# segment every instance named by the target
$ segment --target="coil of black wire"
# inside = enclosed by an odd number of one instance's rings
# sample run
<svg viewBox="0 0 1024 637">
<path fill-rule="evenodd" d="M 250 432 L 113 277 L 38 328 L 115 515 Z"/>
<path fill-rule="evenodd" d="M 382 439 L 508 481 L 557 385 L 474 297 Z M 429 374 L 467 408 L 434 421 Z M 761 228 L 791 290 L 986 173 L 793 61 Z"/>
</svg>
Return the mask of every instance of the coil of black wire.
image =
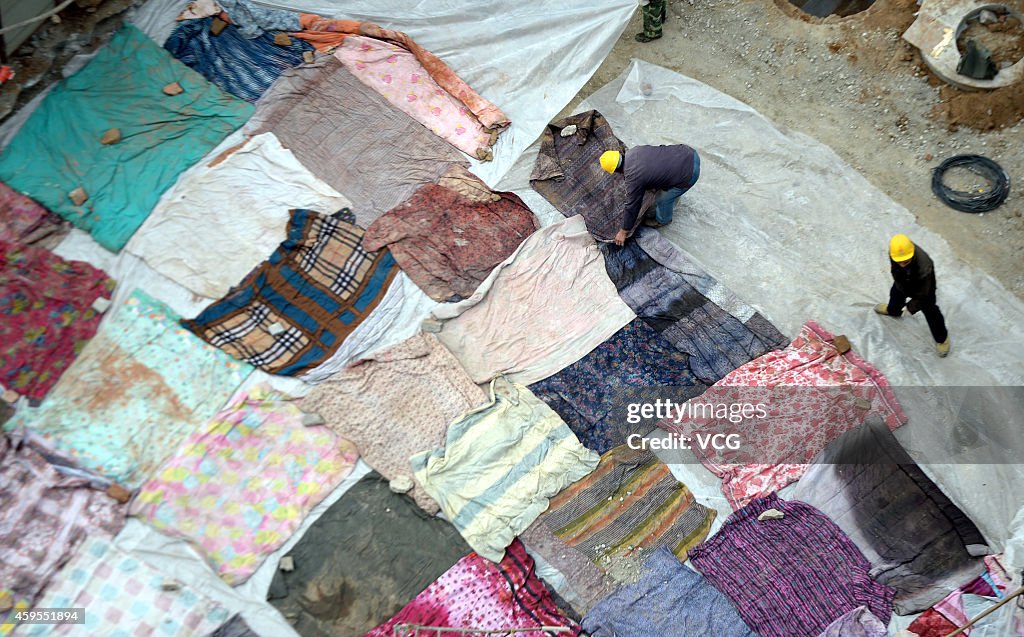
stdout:
<svg viewBox="0 0 1024 637">
<path fill-rule="evenodd" d="M 989 158 L 978 155 L 958 155 L 945 160 L 934 169 L 932 177 L 932 190 L 937 197 L 949 206 L 962 212 L 977 213 L 985 212 L 995 209 L 1003 203 L 1009 194 L 1010 186 L 1009 177 L 999 164 Z M 988 181 L 992 186 L 986 190 L 978 191 L 962 191 L 949 188 L 944 181 L 944 175 L 948 169 L 962 167 Z"/>
</svg>

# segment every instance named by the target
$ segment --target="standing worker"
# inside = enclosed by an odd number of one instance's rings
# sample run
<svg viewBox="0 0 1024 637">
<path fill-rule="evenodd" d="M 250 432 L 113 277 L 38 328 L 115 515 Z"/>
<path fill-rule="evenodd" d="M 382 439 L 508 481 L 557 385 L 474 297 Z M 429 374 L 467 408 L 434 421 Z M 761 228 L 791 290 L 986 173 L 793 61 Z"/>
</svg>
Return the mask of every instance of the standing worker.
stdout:
<svg viewBox="0 0 1024 637">
<path fill-rule="evenodd" d="M 694 186 L 700 176 L 700 161 L 698 153 L 692 147 L 681 145 L 637 146 L 622 152 L 611 150 L 604 152 L 599 159 L 601 167 L 609 173 L 621 172 L 625 177 L 626 195 L 622 224 L 614 239 L 614 243 L 621 246 L 636 223 L 646 190 L 658 190 L 655 205 L 655 218 L 646 220 L 645 225 L 657 228 L 672 222 L 674 205 L 677 199 Z"/>
<path fill-rule="evenodd" d="M 662 26 L 667 17 L 667 0 L 647 0 L 649 1 L 641 6 L 641 11 L 643 19 L 643 31 L 635 35 L 635 40 L 642 43 L 646 43 L 658 39 L 662 37 Z"/>
<path fill-rule="evenodd" d="M 904 234 L 896 234 L 890 241 L 889 250 L 891 265 L 891 271 L 894 281 L 890 293 L 888 304 L 880 304 L 875 307 L 876 313 L 896 318 L 901 317 L 904 305 L 912 315 L 920 310 L 924 315 L 936 344 L 936 349 L 940 357 L 948 356 L 951 346 L 944 318 L 937 304 L 936 281 L 932 260 L 923 249 L 917 246 Z"/>
</svg>

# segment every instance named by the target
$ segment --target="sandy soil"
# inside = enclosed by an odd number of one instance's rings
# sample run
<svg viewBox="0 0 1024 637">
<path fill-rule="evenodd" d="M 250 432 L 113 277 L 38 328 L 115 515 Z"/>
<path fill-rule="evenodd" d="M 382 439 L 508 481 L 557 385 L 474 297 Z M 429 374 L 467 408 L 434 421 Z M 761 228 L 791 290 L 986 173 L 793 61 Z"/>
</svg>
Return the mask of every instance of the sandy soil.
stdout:
<svg viewBox="0 0 1024 637">
<path fill-rule="evenodd" d="M 1024 250 L 1024 192 L 1020 181 L 1024 174 L 1024 83 L 994 92 L 962 92 L 945 84 L 928 70 L 916 49 L 899 37 L 913 21 L 918 7 L 913 0 L 879 0 L 865 12 L 844 18 L 811 18 L 782 0 L 670 0 L 663 39 L 642 45 L 632 38 L 642 27 L 638 11 L 607 59 L 572 104 L 618 76 L 634 57 L 666 67 L 704 82 L 751 105 L 784 129 L 796 129 L 830 146 L 876 186 L 916 215 L 921 224 L 944 236 L 961 258 L 995 277 L 1024 299 L 1024 270 L 1020 266 Z M 933 196 L 930 185 L 932 169 L 948 156 L 968 153 L 985 155 L 1000 163 L 1011 179 L 1011 193 L 1003 205 L 990 213 L 970 214 L 954 211 Z M 1024 0 L 1009 3 L 1024 12 Z"/>
</svg>

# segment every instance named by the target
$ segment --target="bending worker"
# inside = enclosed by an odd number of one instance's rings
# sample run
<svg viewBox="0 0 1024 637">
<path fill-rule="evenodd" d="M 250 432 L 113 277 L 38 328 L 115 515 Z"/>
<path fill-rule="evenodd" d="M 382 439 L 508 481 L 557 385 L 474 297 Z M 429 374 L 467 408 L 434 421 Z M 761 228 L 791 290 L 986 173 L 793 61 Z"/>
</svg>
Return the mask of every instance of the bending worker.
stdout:
<svg viewBox="0 0 1024 637">
<path fill-rule="evenodd" d="M 694 186 L 700 175 L 700 161 L 698 153 L 692 147 L 681 145 L 639 146 L 627 149 L 624 154 L 610 149 L 600 156 L 600 166 L 609 173 L 621 172 L 625 177 L 626 197 L 621 228 L 614 237 L 614 242 L 621 246 L 636 224 L 646 190 L 658 190 L 653 219 L 645 220 L 645 224 L 657 228 L 666 225 L 672 221 L 674 205 L 677 199 Z"/>
<path fill-rule="evenodd" d="M 896 318 L 901 317 L 905 305 L 911 315 L 921 311 L 924 315 L 936 344 L 936 349 L 940 357 L 948 356 L 951 346 L 944 318 L 937 304 L 937 292 L 936 280 L 932 261 L 925 251 L 916 245 L 904 234 L 896 234 L 890 241 L 889 250 L 892 274 L 894 282 L 890 291 L 888 304 L 880 304 L 875 307 L 876 313 Z"/>
</svg>

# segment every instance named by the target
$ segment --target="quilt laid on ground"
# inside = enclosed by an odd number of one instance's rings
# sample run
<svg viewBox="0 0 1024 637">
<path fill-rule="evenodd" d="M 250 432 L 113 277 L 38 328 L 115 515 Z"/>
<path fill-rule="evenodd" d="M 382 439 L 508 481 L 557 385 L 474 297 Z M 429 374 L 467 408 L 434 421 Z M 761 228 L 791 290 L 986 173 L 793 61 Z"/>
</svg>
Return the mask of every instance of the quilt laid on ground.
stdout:
<svg viewBox="0 0 1024 637">
<path fill-rule="evenodd" d="M 92 537 L 85 541 L 44 594 L 37 607 L 58 608 L 84 608 L 85 625 L 68 624 L 54 625 L 26 625 L 19 628 L 18 635 L 37 637 L 52 635 L 103 635 L 107 637 L 190 637 L 212 632 L 229 618 L 229 611 L 205 596 L 190 589 L 186 583 L 165 575 L 144 562 L 122 551 L 106 540 L 98 537 Z"/>
<path fill-rule="evenodd" d="M 415 476 L 426 492 L 440 504 L 442 510 L 477 553 L 494 562 L 501 561 L 506 546 L 548 508 L 549 498 L 590 473 L 598 464 L 599 456 L 583 446 L 560 418 L 525 387 L 501 381 L 491 383 L 489 402 L 462 415 L 449 425 L 444 448 L 426 451 L 410 458 Z"/>
<path fill-rule="evenodd" d="M 470 551 L 454 527 L 443 519 L 426 514 L 409 497 L 392 492 L 386 480 L 372 471 L 351 488 L 312 525 L 289 553 L 294 565 L 293 571 L 277 570 L 267 597 L 301 636 L 358 637 L 389 619 Z"/>
<path fill-rule="evenodd" d="M 818 637 L 887 637 L 888 633 L 887 626 L 870 612 L 867 607 L 862 606 L 847 613 L 829 625 Z"/>
<path fill-rule="evenodd" d="M 203 339 L 232 356 L 270 373 L 296 375 L 312 370 L 327 360 L 349 335 L 372 311 L 384 296 L 398 269 L 388 251 L 370 252 L 363 247 L 363 229 L 335 215 L 328 216 L 309 210 L 292 210 L 285 240 L 269 259 L 252 271 L 222 299 L 209 306 L 194 319 L 183 321 L 183 325 Z"/>
<path fill-rule="evenodd" d="M 757 637 L 756 633 L 747 626 L 725 596 L 714 588 L 703 576 L 685 567 L 667 548 L 663 547 L 654 552 L 645 562 L 638 581 L 621 587 L 598 603 L 583 619 L 583 628 L 594 637 L 690 637 L 694 635 L 705 637 Z"/>
<path fill-rule="evenodd" d="M 270 131 L 312 172 L 351 200 L 360 225 L 366 227 L 378 217 L 407 199 L 422 185 L 436 182 L 453 164 L 464 163 L 464 156 L 456 149 L 393 106 L 384 98 L 358 80 L 335 57 L 327 56 L 313 63 L 286 70 L 261 98 L 255 114 L 244 129 L 249 135 Z"/>
<path fill-rule="evenodd" d="M 599 241 L 611 241 L 622 226 L 626 195 L 625 181 L 621 173 L 609 174 L 600 167 L 599 158 L 607 150 L 625 151 L 626 147 L 615 135 L 606 119 L 596 111 L 592 110 L 564 118 L 547 126 L 541 136 L 541 147 L 530 180 L 530 185 L 566 217 L 581 215 L 585 220 L 588 231 Z M 654 205 L 654 193 L 647 192 L 631 233 L 640 225 L 646 211 Z"/>
<path fill-rule="evenodd" d="M 176 178 L 249 118 L 253 107 L 227 94 L 178 61 L 135 27 L 126 24 L 84 68 L 55 86 L 0 156 L 0 179 L 91 234 L 105 249 L 119 251 L 149 214 L 160 197 Z M 101 138 L 112 127 L 120 130 L 121 141 L 110 145 L 101 144 Z M 176 96 L 165 95 L 162 88 L 176 81 L 184 90 Z M 80 187 L 89 198 L 79 206 L 68 195 Z"/>
<path fill-rule="evenodd" d="M 356 35 L 345 37 L 333 54 L 350 72 L 366 85 L 379 93 L 397 108 L 460 150 L 478 159 L 487 160 L 492 158 L 491 148 L 497 136 L 497 130 L 493 137 L 468 108 L 438 85 L 412 52 L 397 44 L 379 39 Z"/>
<path fill-rule="evenodd" d="M 695 375 L 704 383 L 713 384 L 738 367 L 763 354 L 786 345 L 788 340 L 767 320 L 684 255 L 679 249 L 653 229 L 641 227 L 633 240 L 621 247 L 602 243 L 607 271 L 624 301 L 633 311 L 679 350 L 690 355 L 690 365 Z"/>
<path fill-rule="evenodd" d="M 570 628 L 558 635 L 580 635 L 580 626 L 559 611 L 546 587 L 534 572 L 534 561 L 527 553 L 521 542 L 516 541 L 509 546 L 505 556 L 500 562 L 493 563 L 474 553 L 463 558 L 428 587 L 391 619 L 367 633 L 365 637 L 393 637 L 395 624 L 407 624 L 446 628 L 470 628 L 486 630 L 522 629 L 545 626 Z M 523 631 L 517 634 L 529 635 L 552 634 L 539 631 Z"/>
<path fill-rule="evenodd" d="M 254 137 L 225 156 L 190 169 L 166 192 L 145 222 L 127 245 L 126 250 L 144 259 L 155 271 L 206 298 L 220 298 L 263 261 L 287 238 L 291 209 L 308 209 L 332 213 L 349 206 L 349 201 L 311 173 L 270 133 Z"/>
<path fill-rule="evenodd" d="M 33 244 L 44 241 L 48 244 L 57 240 L 65 234 L 68 228 L 66 222 L 30 198 L 17 192 L 4 183 L 0 181 L 0 240 L 22 245 Z"/>
<path fill-rule="evenodd" d="M 696 502 L 693 495 L 651 451 L 632 449 L 624 445 L 613 449 L 603 455 L 597 468 L 589 475 L 573 484 L 551 499 L 549 507 L 540 518 L 567 546 L 583 553 L 602 567 L 610 557 L 646 555 L 648 551 L 664 546 L 681 559 L 685 561 L 688 550 L 705 539 L 716 516 L 715 511 Z"/>
<path fill-rule="evenodd" d="M 847 432 L 835 440 L 818 456 L 795 487 L 791 497 L 816 507 L 830 517 L 854 542 L 872 565 L 872 577 L 896 590 L 894 605 L 897 613 L 903 615 L 924 611 L 960 586 L 970 581 L 984 568 L 982 559 L 970 555 L 988 551 L 983 537 L 975 525 L 921 470 L 887 427 L 878 419 L 870 419 L 863 425 Z"/>
<path fill-rule="evenodd" d="M 440 330 L 438 337 L 455 355 L 475 382 L 484 383 L 502 374 L 514 382 L 526 385 L 550 376 L 577 361 L 636 317 L 620 298 L 604 269 L 604 258 L 580 217 L 573 217 L 535 232 L 510 256 L 496 267 L 470 298 L 458 303 L 441 305 L 432 312 L 439 324 L 426 327 Z"/>
<path fill-rule="evenodd" d="M 641 319 L 636 318 L 580 359 L 553 375 L 530 385 L 530 390 L 550 406 L 564 420 L 585 446 L 602 454 L 626 442 L 631 434 L 645 435 L 657 427 L 643 421 L 631 425 L 626 418 L 626 404 L 632 402 L 653 402 L 662 388 L 670 387 L 673 397 L 687 399 L 701 394 L 709 386 L 696 377 L 690 367 L 690 356 L 676 348 Z"/>
<path fill-rule="evenodd" d="M 232 586 L 245 581 L 270 554 L 290 538 L 307 514 L 351 472 L 359 456 L 354 445 L 323 426 L 305 426 L 306 415 L 289 399 L 265 386 L 258 386 L 249 392 L 238 395 L 201 430 L 194 432 L 142 488 L 132 502 L 131 512 L 162 532 L 189 540 L 211 563 L 215 571 Z"/>
<path fill-rule="evenodd" d="M 379 352 L 344 369 L 313 389 L 301 402 L 301 409 L 322 416 L 327 424 L 342 437 L 355 442 L 364 461 L 390 481 L 399 478 L 414 479 L 409 457 L 443 444 L 448 423 L 468 411 L 486 402 L 487 396 L 467 375 L 453 355 L 431 335 L 420 333 L 399 344 Z M 439 510 L 438 504 L 418 484 L 409 493 L 426 511 L 433 514 Z"/>
<path fill-rule="evenodd" d="M 783 500 L 773 493 L 733 513 L 713 538 L 689 551 L 690 560 L 700 573 L 731 600 L 746 624 L 761 637 L 816 637 L 834 621 L 849 611 L 864 605 L 885 624 L 889 623 L 894 590 L 870 578 L 871 566 L 857 548 L 829 518 L 806 503 Z M 782 512 L 783 518 L 759 520 L 760 516 L 771 509 Z"/>
<path fill-rule="evenodd" d="M 702 395 L 690 401 L 681 419 L 660 421 L 659 426 L 673 433 L 692 438 L 697 434 L 735 434 L 740 436 L 741 448 L 736 450 L 695 449 L 704 465 L 723 480 L 722 491 L 734 508 L 742 507 L 754 499 L 779 490 L 802 476 L 815 456 L 832 440 L 864 422 L 869 415 L 878 415 L 891 430 L 907 422 L 906 418 L 884 374 L 851 350 L 841 355 L 833 335 L 813 321 L 808 321 L 788 347 L 767 354 L 731 372 Z M 745 405 L 753 408 L 760 404 L 764 414 L 732 408 Z"/>
<path fill-rule="evenodd" d="M 388 249 L 404 272 L 429 296 L 439 302 L 461 300 L 470 296 L 496 265 L 508 257 L 538 226 L 533 213 L 513 193 L 492 193 L 482 182 L 476 181 L 482 188 L 477 196 L 469 196 L 440 185 L 430 184 L 421 188 L 408 200 L 385 214 L 368 227 L 364 241 L 368 250 Z"/>
<path fill-rule="evenodd" d="M 103 316 L 92 305 L 99 299 L 109 300 L 116 282 L 101 271 L 84 262 L 66 260 L 42 248 L 0 241 L 0 386 L 36 401 L 42 400 L 96 331 Z"/>
<path fill-rule="evenodd" d="M 0 434 L 0 608 L 30 608 L 49 581 L 88 536 L 113 538 L 124 525 L 126 507 L 104 493 L 90 487 L 86 480 L 61 475 L 37 453 L 24 445 L 18 445 L 5 435 Z"/>
<path fill-rule="evenodd" d="M 137 289 L 93 338 L 39 408 L 26 410 L 4 425 L 9 429 L 27 429 L 29 440 L 87 470 L 132 489 L 139 487 L 191 432 L 204 425 L 223 405 L 253 369 L 201 341 L 178 324 L 180 317 L 167 306 Z"/>
<path fill-rule="evenodd" d="M 256 102 L 283 70 L 303 64 L 303 53 L 314 49 L 311 45 L 299 39 L 294 39 L 286 46 L 275 44 L 273 34 L 265 32 L 255 38 L 246 38 L 236 26 L 228 25 L 216 37 L 209 32 L 213 17 L 179 22 L 164 44 L 164 48 L 184 64 L 196 71 L 228 93 L 249 102 Z"/>
</svg>

